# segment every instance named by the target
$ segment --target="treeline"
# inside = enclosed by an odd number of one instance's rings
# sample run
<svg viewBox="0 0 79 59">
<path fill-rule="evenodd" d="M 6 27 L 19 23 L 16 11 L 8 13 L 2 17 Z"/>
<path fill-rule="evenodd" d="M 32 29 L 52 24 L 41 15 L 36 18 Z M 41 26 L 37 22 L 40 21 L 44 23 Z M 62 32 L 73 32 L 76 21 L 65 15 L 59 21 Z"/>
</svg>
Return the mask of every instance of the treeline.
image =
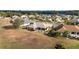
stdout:
<svg viewBox="0 0 79 59">
<path fill-rule="evenodd" d="M 71 15 L 75 15 L 79 16 L 79 10 L 75 10 L 63 11 L 54 11 L 56 10 L 52 11 L 53 10 L 41 11 L 42 10 L 38 11 L 29 11 L 17 10 L 0 10 L 0 15 L 7 16 L 7 17 L 17 14 L 15 15 L 19 15 L 19 16 L 23 14 L 36 14 L 34 13 L 43 14 L 52 14 L 53 15 L 58 14 L 61 15 L 59 14 Z"/>
<path fill-rule="evenodd" d="M 13 16 L 14 15 L 18 15 L 19 16 L 23 14 L 16 12 L 8 12 L 0 11 L 0 16 L 9 17 Z"/>
</svg>

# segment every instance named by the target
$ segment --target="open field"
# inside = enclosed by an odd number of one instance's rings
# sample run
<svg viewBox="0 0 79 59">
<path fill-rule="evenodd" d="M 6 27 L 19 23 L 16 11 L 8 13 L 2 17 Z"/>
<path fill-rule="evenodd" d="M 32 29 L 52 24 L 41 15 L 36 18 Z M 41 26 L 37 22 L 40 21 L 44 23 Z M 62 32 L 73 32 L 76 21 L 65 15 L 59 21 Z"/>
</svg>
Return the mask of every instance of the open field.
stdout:
<svg viewBox="0 0 79 59">
<path fill-rule="evenodd" d="M 60 42 L 61 43 L 66 47 L 64 48 L 79 48 L 79 41 L 77 40 L 68 39 L 60 37 L 55 38 L 51 37 L 49 37 L 41 33 L 40 33 L 33 31 L 28 31 L 25 29 L 7 29 L 2 27 L 5 26 L 8 24 L 10 24 L 9 21 L 11 20 L 7 19 L 0 19 L 0 48 L 19 48 L 17 49 L 22 48 L 54 48 L 56 44 Z"/>
</svg>

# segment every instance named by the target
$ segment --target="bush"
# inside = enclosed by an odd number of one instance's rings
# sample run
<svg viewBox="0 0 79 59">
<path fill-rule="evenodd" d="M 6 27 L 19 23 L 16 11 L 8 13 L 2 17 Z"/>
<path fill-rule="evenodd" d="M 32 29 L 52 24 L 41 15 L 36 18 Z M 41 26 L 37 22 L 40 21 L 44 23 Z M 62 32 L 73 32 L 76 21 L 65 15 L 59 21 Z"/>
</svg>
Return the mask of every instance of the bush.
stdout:
<svg viewBox="0 0 79 59">
<path fill-rule="evenodd" d="M 57 45 L 56 43 L 55 49 L 65 49 L 64 45 L 63 45 L 59 43 Z"/>
<path fill-rule="evenodd" d="M 11 21 L 10 19 L 10 23 L 13 23 L 12 19 Z"/>
<path fill-rule="evenodd" d="M 15 19 L 12 23 L 14 28 L 19 28 L 19 26 L 24 22 L 20 19 L 19 18 Z"/>
<path fill-rule="evenodd" d="M 48 33 L 48 37 L 49 36 L 53 37 L 60 36 L 60 33 L 55 31 L 49 31 Z"/>
<path fill-rule="evenodd" d="M 68 31 L 65 31 L 63 34 L 64 37 L 68 37 Z"/>
</svg>

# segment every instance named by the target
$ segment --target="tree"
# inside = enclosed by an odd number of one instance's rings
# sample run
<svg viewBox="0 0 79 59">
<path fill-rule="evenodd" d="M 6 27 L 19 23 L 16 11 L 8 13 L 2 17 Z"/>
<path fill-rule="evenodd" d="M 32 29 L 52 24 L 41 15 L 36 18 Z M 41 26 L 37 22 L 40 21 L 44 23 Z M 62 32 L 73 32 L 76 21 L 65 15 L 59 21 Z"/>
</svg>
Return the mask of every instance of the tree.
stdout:
<svg viewBox="0 0 79 59">
<path fill-rule="evenodd" d="M 21 18 L 16 18 L 12 23 L 14 28 L 19 28 L 20 25 L 23 24 L 23 20 L 19 19 Z"/>
</svg>

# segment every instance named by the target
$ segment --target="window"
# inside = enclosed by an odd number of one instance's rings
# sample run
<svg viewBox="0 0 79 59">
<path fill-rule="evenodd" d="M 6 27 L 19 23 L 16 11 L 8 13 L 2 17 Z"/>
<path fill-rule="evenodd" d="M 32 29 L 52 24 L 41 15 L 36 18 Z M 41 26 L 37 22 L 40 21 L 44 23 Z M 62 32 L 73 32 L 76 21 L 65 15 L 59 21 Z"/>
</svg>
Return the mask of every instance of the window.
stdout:
<svg viewBox="0 0 79 59">
<path fill-rule="evenodd" d="M 75 34 L 75 32 L 71 32 L 71 34 Z"/>
<path fill-rule="evenodd" d="M 79 32 L 76 34 L 79 35 Z"/>
<path fill-rule="evenodd" d="M 33 24 L 31 21 L 30 25 Z"/>
</svg>

